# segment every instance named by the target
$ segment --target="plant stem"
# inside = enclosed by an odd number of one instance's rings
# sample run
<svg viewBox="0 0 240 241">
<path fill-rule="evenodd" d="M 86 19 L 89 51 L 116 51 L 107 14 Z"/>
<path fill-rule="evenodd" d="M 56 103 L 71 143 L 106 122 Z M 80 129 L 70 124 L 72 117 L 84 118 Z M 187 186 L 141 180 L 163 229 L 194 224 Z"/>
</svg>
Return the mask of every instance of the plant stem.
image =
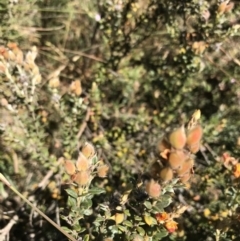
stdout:
<svg viewBox="0 0 240 241">
<path fill-rule="evenodd" d="M 36 207 L 28 200 L 10 184 L 4 176 L 0 172 L 0 181 L 1 181 L 7 186 L 17 195 L 25 201 L 28 205 L 32 207 L 32 209 L 39 213 L 40 215 L 50 223 L 57 229 L 62 233 L 68 238 L 72 241 L 77 241 L 76 239 L 62 229 L 58 224 L 53 221 L 41 211 Z"/>
</svg>

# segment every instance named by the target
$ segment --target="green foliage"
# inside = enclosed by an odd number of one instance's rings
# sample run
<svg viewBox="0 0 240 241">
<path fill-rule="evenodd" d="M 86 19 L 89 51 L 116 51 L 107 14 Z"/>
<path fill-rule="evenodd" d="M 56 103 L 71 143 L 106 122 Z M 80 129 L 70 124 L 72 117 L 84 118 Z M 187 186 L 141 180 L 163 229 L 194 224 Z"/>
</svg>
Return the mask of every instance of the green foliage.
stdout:
<svg viewBox="0 0 240 241">
<path fill-rule="evenodd" d="M 59 214 L 57 202 L 61 208 L 62 224 L 75 237 L 81 237 L 85 240 L 110 238 L 121 239 L 139 240 L 146 235 L 165 240 L 238 240 L 239 236 L 237 225 L 239 218 L 239 193 L 237 161 L 240 151 L 239 129 L 240 123 L 239 98 L 239 20 L 240 6 L 237 2 L 211 1 L 144 0 L 78 1 L 56 1 L 25 0 L 21 1 L 1 1 L 0 6 L 1 19 L 0 38 L 0 171 L 28 197 L 43 207 L 51 218 L 55 219 L 55 213 Z M 201 123 L 203 134 L 200 150 L 194 157 L 195 161 L 194 174 L 187 188 L 177 187 L 173 180 L 165 186 L 156 178 L 161 187 L 160 199 L 156 203 L 151 198 L 137 203 L 135 198 L 145 190 L 138 179 L 154 163 L 166 164 L 156 147 L 163 136 L 169 136 L 173 129 L 185 123 L 196 108 L 202 111 Z M 69 183 L 69 177 L 62 172 L 63 160 L 73 161 L 77 173 L 76 161 L 78 157 L 79 148 L 86 141 L 92 142 L 97 150 L 91 174 L 93 178 L 82 196 Z M 157 213 L 178 213 L 177 205 L 185 203 L 192 207 L 178 217 L 179 230 L 169 235 L 163 222 L 150 226 L 144 221 L 151 222 Z M 4 187 L 0 186 L 4 214 L 0 224 L 4 227 L 11 214 L 4 216 L 9 210 L 16 210 L 22 221 L 28 224 L 28 219 L 21 210 L 22 204 L 19 200 L 9 206 L 6 202 L 14 198 Z M 15 231 L 11 233 L 11 240 L 27 239 L 25 235 L 31 228 L 39 239 L 58 239 L 58 234 L 49 227 L 45 234 L 39 234 L 39 216 L 33 222 L 33 228 L 27 225 L 21 237 Z M 108 177 L 103 180 L 97 177 L 98 167 L 106 164 L 110 167 Z M 111 201 L 127 198 L 129 202 L 111 207 Z M 184 149 L 193 152 L 192 146 L 183 142 Z M 117 225 L 115 219 L 118 212 L 120 220 L 124 215 L 124 220 Z M 172 156 L 170 167 L 174 169 L 174 160 Z M 169 143 L 178 148 L 174 140 Z M 18 221 L 16 230 L 23 224 Z M 61 190 L 60 182 L 67 192 Z M 232 160 L 226 157 L 227 150 Z M 115 210 L 120 205 L 123 209 Z"/>
</svg>

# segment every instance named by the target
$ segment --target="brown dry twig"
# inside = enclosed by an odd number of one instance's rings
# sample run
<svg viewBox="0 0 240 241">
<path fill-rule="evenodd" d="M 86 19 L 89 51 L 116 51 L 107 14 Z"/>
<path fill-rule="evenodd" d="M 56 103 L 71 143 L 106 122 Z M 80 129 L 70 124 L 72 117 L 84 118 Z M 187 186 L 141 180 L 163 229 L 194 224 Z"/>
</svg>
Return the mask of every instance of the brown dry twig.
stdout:
<svg viewBox="0 0 240 241">
<path fill-rule="evenodd" d="M 89 121 L 91 114 L 91 109 L 89 108 L 88 107 L 87 112 L 85 118 L 79 129 L 77 136 L 78 141 L 79 140 L 85 130 L 87 126 L 87 122 Z"/>
<path fill-rule="evenodd" d="M 4 228 L 0 230 L 0 241 L 4 241 L 9 240 L 9 235 L 10 231 L 14 224 L 16 224 L 18 220 L 18 216 L 16 215 L 14 215 L 12 219 L 9 222 Z"/>
</svg>

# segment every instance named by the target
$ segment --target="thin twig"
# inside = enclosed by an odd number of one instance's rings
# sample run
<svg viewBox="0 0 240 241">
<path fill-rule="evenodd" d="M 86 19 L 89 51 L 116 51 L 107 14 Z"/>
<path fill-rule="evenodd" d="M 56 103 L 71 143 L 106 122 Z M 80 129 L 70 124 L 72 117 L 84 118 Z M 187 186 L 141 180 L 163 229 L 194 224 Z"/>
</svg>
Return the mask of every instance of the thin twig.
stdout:
<svg viewBox="0 0 240 241">
<path fill-rule="evenodd" d="M 88 107 L 87 112 L 85 118 L 79 129 L 77 136 L 78 141 L 79 140 L 85 130 L 87 126 L 87 122 L 89 121 L 91 114 L 91 109 L 89 108 Z"/>
<path fill-rule="evenodd" d="M 51 178 L 54 173 L 53 169 L 49 170 L 48 172 L 44 177 L 42 181 L 38 184 L 38 188 L 44 189 L 47 185 L 48 180 Z M 61 159 L 60 157 L 57 163 L 57 166 L 59 166 L 63 161 L 62 157 Z"/>
<path fill-rule="evenodd" d="M 210 165 L 210 162 L 206 154 L 205 154 L 203 146 L 201 144 L 200 149 L 200 151 L 204 158 L 207 164 Z"/>
<path fill-rule="evenodd" d="M 34 210 L 38 213 L 46 220 L 51 224 L 63 234 L 72 241 L 77 241 L 73 236 L 69 234 L 62 228 L 56 223 L 52 220 L 39 209 L 33 205 L 30 201 L 19 192 L 18 192 L 14 186 L 12 186 L 2 174 L 1 172 L 0 175 L 0 181 L 1 181 L 8 187 L 17 195 L 22 199 Z"/>
<path fill-rule="evenodd" d="M 0 241 L 4 241 L 9 240 L 9 233 L 13 225 L 17 223 L 18 217 L 17 215 L 14 215 L 12 219 L 9 222 L 4 228 L 0 230 Z"/>
</svg>

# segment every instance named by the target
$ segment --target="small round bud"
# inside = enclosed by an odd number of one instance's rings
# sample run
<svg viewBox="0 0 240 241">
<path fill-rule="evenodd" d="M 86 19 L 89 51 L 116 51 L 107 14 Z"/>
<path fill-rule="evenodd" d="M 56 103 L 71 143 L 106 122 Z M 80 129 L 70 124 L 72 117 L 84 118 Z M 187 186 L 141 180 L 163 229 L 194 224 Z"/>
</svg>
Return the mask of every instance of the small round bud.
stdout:
<svg viewBox="0 0 240 241">
<path fill-rule="evenodd" d="M 159 183 L 154 181 L 153 179 L 147 183 L 146 186 L 146 191 L 150 197 L 154 198 L 158 198 L 160 196 L 161 192 L 161 187 Z"/>
<path fill-rule="evenodd" d="M 203 130 L 201 126 L 199 125 L 196 126 L 189 130 L 188 134 L 187 135 L 187 145 L 190 146 L 194 145 L 200 142 L 201 139 L 203 134 Z"/>
<path fill-rule="evenodd" d="M 182 177 L 181 175 L 180 179 L 182 183 L 186 183 L 190 180 L 191 176 L 191 174 L 192 173 L 189 172 L 185 173 Z"/>
<path fill-rule="evenodd" d="M 194 162 L 194 160 L 190 159 L 188 159 L 188 160 L 184 162 L 181 168 L 177 170 L 178 175 L 181 176 L 188 172 L 191 172 L 189 171 L 193 168 Z"/>
<path fill-rule="evenodd" d="M 72 175 L 76 172 L 76 168 L 73 162 L 69 160 L 66 160 L 64 163 L 64 168 L 66 172 L 68 175 Z"/>
<path fill-rule="evenodd" d="M 178 150 L 174 152 L 172 152 L 170 153 L 168 161 L 169 163 L 169 165 L 173 170 L 178 169 L 181 167 L 184 162 L 188 157 L 188 155 L 182 150 Z"/>
<path fill-rule="evenodd" d="M 98 166 L 97 171 L 97 173 L 98 177 L 102 178 L 106 177 L 109 169 L 109 166 L 105 165 L 100 165 L 102 166 Z"/>
<path fill-rule="evenodd" d="M 163 181 L 169 181 L 173 179 L 173 172 L 171 168 L 170 167 L 166 167 L 162 169 L 160 173 L 160 176 Z"/>
<path fill-rule="evenodd" d="M 80 151 L 79 156 L 76 162 L 76 166 L 78 171 L 86 171 L 89 167 L 89 161 Z"/>
<path fill-rule="evenodd" d="M 181 149 L 185 146 L 186 142 L 186 135 L 184 126 L 181 127 L 173 131 L 169 136 L 169 141 L 173 148 L 174 147 L 176 149 Z"/>
<path fill-rule="evenodd" d="M 75 174 L 77 175 L 74 175 L 73 180 L 75 183 L 81 186 L 84 186 L 88 184 L 90 180 L 90 176 L 89 172 L 85 171 L 81 171 Z"/>
<path fill-rule="evenodd" d="M 81 151 L 86 158 L 91 158 L 93 157 L 95 153 L 95 149 L 94 149 L 93 145 L 87 142 L 86 142 L 84 146 L 83 146 Z"/>
</svg>

